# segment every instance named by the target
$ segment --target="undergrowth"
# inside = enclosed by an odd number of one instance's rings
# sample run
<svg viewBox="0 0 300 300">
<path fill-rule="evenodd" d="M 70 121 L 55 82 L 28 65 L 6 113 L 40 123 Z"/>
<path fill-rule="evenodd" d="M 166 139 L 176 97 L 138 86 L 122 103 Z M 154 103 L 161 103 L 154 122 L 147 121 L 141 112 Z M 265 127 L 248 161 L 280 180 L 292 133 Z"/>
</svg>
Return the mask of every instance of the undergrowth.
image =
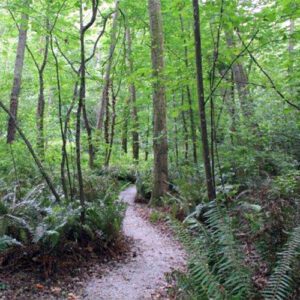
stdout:
<svg viewBox="0 0 300 300">
<path fill-rule="evenodd" d="M 47 192 L 44 184 L 40 184 L 28 191 L 26 195 L 21 198 L 9 190 L 0 203 L 0 248 L 1 266 L 6 269 L 9 267 L 16 268 L 20 265 L 34 260 L 45 277 L 50 276 L 56 269 L 56 264 L 66 255 L 71 255 L 76 253 L 93 252 L 102 255 L 120 239 L 120 231 L 125 209 L 124 205 L 118 198 L 119 193 L 123 186 L 111 176 L 101 176 L 91 175 L 85 177 L 86 197 L 85 219 L 82 223 L 80 201 L 75 199 L 73 201 L 64 199 L 62 203 L 55 202 Z"/>
</svg>

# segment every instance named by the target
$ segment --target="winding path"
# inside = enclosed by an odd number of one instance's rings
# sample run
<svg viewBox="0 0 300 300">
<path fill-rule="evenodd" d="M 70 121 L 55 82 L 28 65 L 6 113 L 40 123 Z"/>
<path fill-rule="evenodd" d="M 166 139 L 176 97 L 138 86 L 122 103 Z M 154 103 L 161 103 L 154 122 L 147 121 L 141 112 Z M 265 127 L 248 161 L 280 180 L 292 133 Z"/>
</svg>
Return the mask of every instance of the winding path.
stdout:
<svg viewBox="0 0 300 300">
<path fill-rule="evenodd" d="M 94 278 L 88 285 L 85 294 L 85 299 L 94 300 L 102 299 L 109 300 L 129 300 L 152 299 L 153 292 L 165 284 L 164 274 L 173 270 L 183 269 L 185 265 L 185 253 L 178 243 L 168 236 L 162 233 L 151 224 L 140 217 L 134 206 L 134 201 L 136 194 L 136 188 L 133 186 L 125 190 L 120 195 L 124 202 L 128 203 L 128 208 L 124 219 L 123 228 L 124 234 L 133 239 L 136 250 L 136 257 L 129 262 L 115 267 L 101 278 Z"/>
</svg>

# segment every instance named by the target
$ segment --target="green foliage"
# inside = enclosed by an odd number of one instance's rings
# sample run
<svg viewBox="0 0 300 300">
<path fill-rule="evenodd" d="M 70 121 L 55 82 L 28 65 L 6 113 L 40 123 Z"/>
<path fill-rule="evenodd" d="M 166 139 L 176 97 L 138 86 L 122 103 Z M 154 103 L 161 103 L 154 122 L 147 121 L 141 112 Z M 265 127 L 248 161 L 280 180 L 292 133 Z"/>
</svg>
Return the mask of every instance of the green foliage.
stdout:
<svg viewBox="0 0 300 300">
<path fill-rule="evenodd" d="M 0 252 L 3 251 L 8 248 L 14 246 L 19 246 L 23 245 L 19 242 L 17 240 L 5 235 L 4 235 L 0 237 Z"/>
<path fill-rule="evenodd" d="M 81 214 L 82 210 L 79 201 L 67 202 L 60 204 L 53 202 L 49 197 L 45 199 L 44 185 L 38 185 L 27 193 L 25 197 L 18 201 L 13 202 L 10 198 L 6 197 L 6 200 L 0 202 L 0 234 L 3 238 L 2 243 L 2 248 L 16 245 L 19 240 L 25 246 L 32 244 L 38 245 L 42 253 L 54 253 L 58 254 L 63 249 L 65 244 L 70 241 L 82 244 L 94 241 L 98 244 L 99 248 L 103 247 L 117 238 L 120 232 L 122 220 L 124 215 L 124 205 L 117 199 L 120 186 L 110 179 L 104 176 L 100 177 L 93 176 L 89 179 L 94 195 L 87 204 L 86 213 L 86 219 L 83 225 L 81 221 Z M 95 190 L 94 184 L 101 182 L 103 189 Z M 87 195 L 92 195 L 92 193 L 87 193 Z M 11 237 L 9 240 L 7 236 Z"/>
<path fill-rule="evenodd" d="M 251 294 L 250 270 L 245 266 L 240 245 L 234 235 L 234 231 L 232 227 L 232 221 L 227 212 L 222 206 L 213 202 L 204 207 L 206 211 L 203 215 L 206 221 L 200 222 L 193 214 L 186 219 L 186 228 L 175 222 L 175 228 L 183 242 L 188 248 L 190 255 L 189 271 L 188 275 L 189 287 L 188 293 L 191 292 L 194 297 L 198 299 L 247 299 Z"/>
<path fill-rule="evenodd" d="M 114 193 L 112 194 L 108 194 L 104 199 L 100 199 L 96 201 L 87 210 L 87 215 L 86 226 L 89 226 L 90 230 L 101 236 L 101 239 L 108 243 L 114 240 L 119 236 L 125 209 L 124 204 L 120 200 L 116 200 L 118 195 Z"/>
<path fill-rule="evenodd" d="M 150 222 L 155 224 L 156 223 L 160 222 L 160 221 L 164 220 L 165 216 L 160 212 L 156 210 L 152 210 L 149 216 L 149 218 Z"/>
<path fill-rule="evenodd" d="M 292 232 L 288 241 L 283 250 L 279 255 L 279 259 L 276 267 L 270 278 L 266 287 L 263 293 L 266 299 L 281 300 L 288 299 L 292 292 L 295 287 L 293 279 L 294 272 L 298 272 L 297 268 L 299 267 L 298 262 L 299 257 L 300 253 L 300 227 L 298 226 Z"/>
<path fill-rule="evenodd" d="M 297 255 L 300 185 L 300 129 L 299 108 L 300 53 L 299 48 L 299 4 L 293 0 L 271 1 L 200 1 L 204 94 L 207 98 L 206 113 L 210 147 L 216 181 L 217 203 L 208 203 L 200 139 L 193 27 L 192 1 L 176 0 L 161 0 L 164 37 L 165 85 L 167 104 L 169 176 L 170 194 L 162 199 L 166 210 L 175 218 L 182 220 L 189 215 L 183 229 L 178 223 L 178 229 L 191 250 L 191 262 L 188 276 L 184 283 L 196 299 L 246 299 L 257 287 L 250 286 L 248 273 L 243 260 L 244 252 L 236 233 L 247 238 L 247 244 L 256 249 L 269 269 L 274 264 L 277 252 L 282 252 L 279 263 L 266 291 L 276 299 L 287 295 L 293 278 L 298 285 L 298 279 L 290 269 Z M 53 54 L 50 50 L 44 72 L 45 114 L 44 118 L 45 156 L 40 158 L 46 171 L 51 174 L 56 190 L 62 195 L 62 176 L 69 180 L 67 188 L 71 197 L 55 203 L 20 137 L 11 146 L 6 143 L 7 115 L 0 111 L 0 251 L 16 246 L 37 246 L 42 253 L 59 254 L 69 242 L 79 245 L 94 243 L 99 247 L 108 245 L 118 238 L 125 207 L 117 199 L 122 184 L 135 181 L 140 197 L 147 201 L 151 198 L 153 182 L 153 126 L 151 48 L 146 1 L 121 0 L 119 5 L 122 12 L 118 21 L 118 39 L 113 58 L 106 120 L 108 128 L 104 138 L 113 139 L 110 166 L 103 166 L 109 146 L 96 127 L 96 115 L 110 48 L 111 16 L 106 20 L 114 5 L 112 0 L 100 1 L 100 10 L 95 23 L 85 34 L 85 58 L 95 51 L 95 55 L 86 65 L 84 113 L 88 119 L 95 148 L 95 165 L 92 171 L 89 166 L 87 124 L 81 121 L 81 141 L 80 148 L 85 204 L 82 208 L 79 197 L 77 152 L 75 147 L 77 102 L 71 107 L 77 75 L 69 64 L 78 70 L 81 57 L 79 35 L 79 18 L 80 0 L 31 1 L 29 6 L 24 1 L 12 0 L 0 3 L 0 76 L 0 99 L 9 108 L 16 54 L 18 29 L 15 23 L 22 25 L 21 14 L 29 14 L 26 52 L 22 77 L 22 87 L 18 105 L 18 122 L 37 154 L 37 101 L 39 97 L 39 75 L 34 61 L 29 53 L 29 48 L 39 65 L 43 60 L 46 36 L 50 35 L 44 20 L 52 25 L 53 51 L 57 55 L 60 84 L 60 92 L 54 75 L 56 70 Z M 61 171 L 62 145 L 59 111 L 63 122 L 68 123 L 66 136 L 67 159 L 63 175 Z M 139 162 L 132 160 L 132 133 L 136 129 L 139 134 Z M 125 35 L 125 27 L 130 29 L 132 36 L 132 71 L 127 64 L 128 47 Z M 135 86 L 138 129 L 131 116 L 130 89 Z M 91 1 L 84 0 L 84 20 L 91 15 Z M 245 73 L 246 82 L 237 82 L 234 68 Z M 256 27 L 259 31 L 245 52 L 242 40 L 247 44 L 253 36 Z M 160 215 L 154 211 L 149 218 L 154 222 L 160 220 Z M 220 81 L 222 68 L 228 68 L 228 76 Z M 103 28 L 105 32 L 96 46 L 94 41 Z M 112 110 L 113 92 L 116 97 L 116 108 Z M 194 162 L 193 146 L 195 146 L 198 162 Z M 296 227 L 287 245 L 288 233 Z M 68 122 L 65 114 L 70 109 L 71 114 Z M 85 223 L 81 219 L 83 210 L 85 214 Z M 241 85 L 246 94 L 241 95 Z M 116 120 L 113 128 L 112 120 L 115 116 Z M 258 262 L 254 268 L 261 269 Z M 231 37 L 232 45 L 227 42 Z"/>
<path fill-rule="evenodd" d="M 138 172 L 136 176 L 136 184 L 137 188 L 138 196 L 147 201 L 150 200 L 152 192 L 153 180 L 153 172 L 151 167 L 146 165 L 145 164 L 144 168 L 141 168 Z"/>
<path fill-rule="evenodd" d="M 300 171 L 298 170 L 289 170 L 289 171 L 284 174 L 285 175 L 278 176 L 274 179 L 273 184 L 273 189 L 274 191 L 278 191 L 280 197 L 288 198 L 291 197 L 297 197 L 300 193 Z"/>
</svg>

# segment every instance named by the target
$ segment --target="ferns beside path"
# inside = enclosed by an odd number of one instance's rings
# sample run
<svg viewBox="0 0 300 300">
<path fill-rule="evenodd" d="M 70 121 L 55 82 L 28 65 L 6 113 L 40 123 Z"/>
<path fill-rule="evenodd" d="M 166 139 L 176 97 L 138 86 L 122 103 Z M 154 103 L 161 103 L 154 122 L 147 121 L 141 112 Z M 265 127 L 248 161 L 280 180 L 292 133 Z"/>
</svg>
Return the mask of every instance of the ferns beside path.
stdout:
<svg viewBox="0 0 300 300">
<path fill-rule="evenodd" d="M 203 215 L 205 221 L 200 222 L 195 213 L 189 216 L 183 224 L 175 220 L 171 220 L 171 224 L 177 233 L 182 243 L 186 246 L 190 255 L 188 272 L 185 284 L 186 290 L 191 298 L 200 299 L 224 299 L 233 300 L 252 299 L 283 300 L 290 299 L 296 286 L 294 280 L 295 271 L 299 265 L 297 262 L 300 252 L 300 226 L 296 227 L 292 232 L 288 241 L 285 246 L 283 251 L 279 253 L 277 265 L 270 277 L 265 288 L 261 294 L 256 290 L 251 281 L 251 268 L 246 265 L 244 260 L 243 253 L 240 243 L 235 237 L 231 218 L 224 207 L 212 202 L 204 206 L 209 209 Z"/>
</svg>

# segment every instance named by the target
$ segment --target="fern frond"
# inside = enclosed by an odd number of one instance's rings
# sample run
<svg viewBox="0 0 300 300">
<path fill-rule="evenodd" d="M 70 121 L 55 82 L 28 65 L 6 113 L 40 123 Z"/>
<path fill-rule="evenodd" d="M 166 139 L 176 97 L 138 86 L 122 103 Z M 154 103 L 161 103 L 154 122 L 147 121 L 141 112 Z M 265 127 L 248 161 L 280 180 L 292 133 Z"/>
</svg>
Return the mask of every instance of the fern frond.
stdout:
<svg viewBox="0 0 300 300">
<path fill-rule="evenodd" d="M 287 299 L 293 290 L 293 281 L 292 277 L 293 269 L 293 263 L 298 255 L 300 254 L 300 225 L 293 230 L 284 250 L 279 254 L 279 260 L 278 264 L 270 278 L 266 287 L 262 295 L 268 300 L 282 300 Z"/>
<path fill-rule="evenodd" d="M 216 254 L 219 258 L 216 262 L 215 267 L 217 272 L 224 280 L 223 285 L 229 290 L 231 295 L 235 295 L 236 293 L 240 293 L 244 295 L 249 295 L 251 284 L 250 276 L 248 268 L 245 267 L 242 255 L 242 251 L 234 236 L 234 232 L 231 224 L 231 220 L 226 210 L 215 203 L 204 215 L 207 219 L 207 226 L 209 229 L 216 248 Z"/>
<path fill-rule="evenodd" d="M 12 246 L 22 246 L 22 243 L 21 243 L 15 239 L 9 236 L 5 235 L 1 237 L 0 238 L 0 252 L 3 251 L 8 248 Z"/>
<path fill-rule="evenodd" d="M 190 254 L 189 276 L 197 296 L 202 297 L 199 299 L 246 299 L 250 297 L 251 283 L 251 279 L 250 272 L 244 263 L 242 255 L 242 250 L 236 240 L 232 226 L 232 221 L 225 208 L 213 201 L 206 205 L 202 205 L 198 207 L 198 212 L 190 215 L 184 222 L 187 227 L 175 221 L 175 230 L 179 235 L 180 239 L 187 248 Z M 199 218 L 201 213 L 205 222 L 201 222 L 196 218 Z"/>
<path fill-rule="evenodd" d="M 205 237 L 201 236 L 196 237 L 191 235 L 190 231 L 177 221 L 171 219 L 171 225 L 174 229 L 178 236 L 180 240 L 187 249 L 190 257 L 189 262 L 189 275 L 192 287 L 197 295 L 197 297 L 201 297 L 201 299 L 226 299 L 226 291 L 220 283 L 220 279 L 213 271 L 210 267 L 210 259 L 209 250 L 207 246 L 207 241 Z M 198 229 L 202 225 L 196 220 L 189 219 L 189 228 Z"/>
</svg>

